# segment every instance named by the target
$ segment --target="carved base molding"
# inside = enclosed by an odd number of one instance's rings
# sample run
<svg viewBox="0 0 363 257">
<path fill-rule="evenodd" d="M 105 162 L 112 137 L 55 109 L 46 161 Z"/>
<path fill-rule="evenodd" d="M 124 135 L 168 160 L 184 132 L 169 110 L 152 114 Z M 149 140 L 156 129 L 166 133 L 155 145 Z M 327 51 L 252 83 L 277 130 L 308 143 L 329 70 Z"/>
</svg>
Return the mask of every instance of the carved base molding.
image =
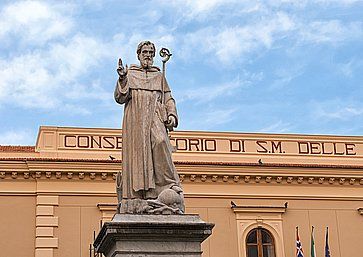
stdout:
<svg viewBox="0 0 363 257">
<path fill-rule="evenodd" d="M 181 256 L 190 257 L 202 257 L 201 244 L 205 239 L 211 235 L 214 224 L 202 221 L 198 215 L 145 215 L 117 214 L 111 222 L 106 222 L 95 240 L 94 245 L 97 251 L 104 254 L 107 257 L 128 257 L 141 256 L 145 257 L 164 256 L 177 257 Z"/>
</svg>

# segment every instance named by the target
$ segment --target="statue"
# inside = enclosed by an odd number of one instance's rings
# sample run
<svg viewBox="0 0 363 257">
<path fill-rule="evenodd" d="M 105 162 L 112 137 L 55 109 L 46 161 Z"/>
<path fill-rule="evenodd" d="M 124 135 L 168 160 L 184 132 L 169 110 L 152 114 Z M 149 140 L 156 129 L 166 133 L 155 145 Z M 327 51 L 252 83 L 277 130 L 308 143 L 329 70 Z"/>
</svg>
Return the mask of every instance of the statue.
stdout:
<svg viewBox="0 0 363 257">
<path fill-rule="evenodd" d="M 148 214 L 184 214 L 184 200 L 179 178 L 172 160 L 172 148 L 168 135 L 168 130 L 170 131 L 178 125 L 178 118 L 175 101 L 172 96 L 170 88 L 165 78 L 165 64 L 171 55 L 164 47 L 160 53 L 163 58 L 163 72 L 157 67 L 152 65 L 156 50 L 154 44 L 149 41 L 142 41 L 137 48 L 137 55 L 141 65 L 123 66 L 121 58 L 119 59 L 117 71 L 119 77 L 117 81 L 114 96 L 117 103 L 125 104 L 122 128 L 123 134 L 122 167 L 122 177 L 120 172 L 117 177 L 118 213 Z"/>
</svg>

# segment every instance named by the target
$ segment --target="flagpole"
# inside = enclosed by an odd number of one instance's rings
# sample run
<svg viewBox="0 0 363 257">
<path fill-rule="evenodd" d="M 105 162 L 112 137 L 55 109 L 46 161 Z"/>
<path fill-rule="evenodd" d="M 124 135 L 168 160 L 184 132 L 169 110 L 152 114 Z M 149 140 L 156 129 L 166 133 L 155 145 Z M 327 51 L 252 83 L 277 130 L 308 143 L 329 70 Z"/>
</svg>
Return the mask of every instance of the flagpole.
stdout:
<svg viewBox="0 0 363 257">
<path fill-rule="evenodd" d="M 329 246 L 328 231 L 328 227 L 326 227 L 326 235 L 325 242 L 326 240 L 325 247 L 325 257 L 331 257 L 330 252 Z"/>
<path fill-rule="evenodd" d="M 302 246 L 299 236 L 298 229 L 298 225 L 296 228 L 296 257 L 304 257 L 303 249 Z"/>
<path fill-rule="evenodd" d="M 311 233 L 311 257 L 316 257 L 315 241 L 314 236 L 314 226 L 312 226 Z"/>
</svg>

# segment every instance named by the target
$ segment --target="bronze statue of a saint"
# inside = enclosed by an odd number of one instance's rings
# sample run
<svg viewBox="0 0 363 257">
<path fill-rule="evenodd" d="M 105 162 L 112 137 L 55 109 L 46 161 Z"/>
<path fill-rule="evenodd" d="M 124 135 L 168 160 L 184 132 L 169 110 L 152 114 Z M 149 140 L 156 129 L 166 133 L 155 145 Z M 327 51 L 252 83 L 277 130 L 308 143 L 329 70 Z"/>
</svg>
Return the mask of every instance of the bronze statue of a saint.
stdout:
<svg viewBox="0 0 363 257">
<path fill-rule="evenodd" d="M 117 189 L 119 205 L 118 212 L 127 213 L 180 214 L 184 212 L 184 200 L 179 178 L 172 160 L 172 148 L 168 135 L 167 129 L 171 130 L 178 125 L 178 118 L 175 101 L 172 96 L 170 88 L 163 74 L 158 67 L 153 66 L 153 60 L 156 52 L 155 45 L 149 41 L 142 41 L 137 48 L 137 55 L 141 65 L 123 66 L 121 58 L 119 61 L 117 71 L 119 77 L 117 81 L 114 96 L 117 103 L 125 104 L 122 128 L 123 141 L 122 152 L 122 177 L 118 175 L 117 184 Z"/>
</svg>

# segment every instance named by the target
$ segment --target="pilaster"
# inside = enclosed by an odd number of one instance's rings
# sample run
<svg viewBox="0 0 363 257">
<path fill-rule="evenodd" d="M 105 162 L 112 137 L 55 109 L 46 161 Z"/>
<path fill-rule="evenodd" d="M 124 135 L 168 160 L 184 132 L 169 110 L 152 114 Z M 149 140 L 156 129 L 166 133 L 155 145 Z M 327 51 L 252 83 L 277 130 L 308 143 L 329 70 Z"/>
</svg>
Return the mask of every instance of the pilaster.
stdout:
<svg viewBox="0 0 363 257">
<path fill-rule="evenodd" d="M 53 195 L 37 195 L 36 218 L 36 232 L 35 253 L 35 257 L 53 257 L 54 248 L 58 248 L 58 238 L 54 237 L 54 228 L 58 227 L 58 217 L 54 216 L 54 208 L 59 205 L 59 196 Z"/>
</svg>

